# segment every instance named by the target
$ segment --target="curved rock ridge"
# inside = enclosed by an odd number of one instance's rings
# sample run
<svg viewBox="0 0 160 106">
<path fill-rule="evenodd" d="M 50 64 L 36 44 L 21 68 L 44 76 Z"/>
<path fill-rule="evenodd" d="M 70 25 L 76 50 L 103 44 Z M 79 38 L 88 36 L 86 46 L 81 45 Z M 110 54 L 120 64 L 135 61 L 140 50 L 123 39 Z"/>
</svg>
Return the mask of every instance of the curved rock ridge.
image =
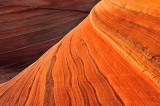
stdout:
<svg viewBox="0 0 160 106">
<path fill-rule="evenodd" d="M 60 0 L 62 1 L 57 0 L 53 0 L 49 4 L 43 3 L 47 1 L 48 0 L 16 0 L 16 2 L 11 0 L 0 0 L 0 83 L 1 83 L 12 78 L 15 74 L 24 69 L 29 65 L 35 61 L 46 51 L 60 40 L 66 34 L 86 17 L 89 13 L 91 8 L 96 4 L 98 0 L 91 1 L 91 0 L 85 1 L 87 0 L 82 0 L 78 2 L 73 0 L 65 1 L 67 0 Z M 27 3 L 29 2 L 34 2 L 32 3 Z M 39 4 L 34 4 L 36 3 L 41 3 Z M 68 8 L 65 7 L 67 6 Z"/>
<path fill-rule="evenodd" d="M 100 3 L 100 6 L 96 6 L 94 10 L 92 11 L 91 20 L 92 25 L 96 30 L 97 31 L 106 37 L 106 38 L 111 40 L 114 44 L 122 53 L 124 55 L 138 67 L 143 72 L 150 77 L 153 81 L 159 85 L 160 85 L 160 25 L 159 27 L 160 21 L 159 17 L 160 2 L 151 2 L 149 1 L 144 3 L 143 0 L 139 3 L 140 6 L 136 5 L 137 3 L 133 0 L 128 3 L 129 2 L 124 2 L 124 0 L 122 0 L 123 2 L 115 0 L 112 1 L 108 0 L 103 0 L 105 1 Z M 157 14 L 154 14 L 156 10 Z M 141 10 L 139 9 L 137 8 L 141 8 Z M 158 6 L 156 5 L 159 4 Z"/>
<path fill-rule="evenodd" d="M 149 106 L 160 105 L 160 92 L 159 73 L 160 75 L 159 60 L 160 51 L 159 42 L 159 20 L 157 3 L 148 2 L 144 3 L 143 0 L 138 1 L 132 0 L 128 3 L 127 0 L 103 0 L 94 7 L 88 17 L 75 28 L 66 35 L 63 39 L 50 49 L 34 63 L 8 82 L 0 85 L 0 105 L 24 105 L 28 106 L 33 105 L 37 106 L 42 105 L 51 106 L 58 105 L 62 106 L 66 105 L 76 105 L 80 106 L 87 105 L 113 105 L 117 106 L 122 105 L 147 105 Z M 156 10 L 158 14 L 154 14 Z"/>
</svg>

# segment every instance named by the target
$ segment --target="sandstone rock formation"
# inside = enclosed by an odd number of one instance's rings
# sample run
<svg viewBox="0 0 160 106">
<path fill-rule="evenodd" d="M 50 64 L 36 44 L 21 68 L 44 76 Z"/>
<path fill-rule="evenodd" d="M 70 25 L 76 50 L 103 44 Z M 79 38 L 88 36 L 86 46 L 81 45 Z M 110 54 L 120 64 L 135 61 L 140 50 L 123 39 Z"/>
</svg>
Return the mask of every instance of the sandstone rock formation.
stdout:
<svg viewBox="0 0 160 106">
<path fill-rule="evenodd" d="M 160 42 L 159 44 L 160 36 L 160 9 L 160 2 L 154 0 L 150 1 L 138 0 L 140 1 L 132 0 L 103 0 L 96 5 L 86 19 L 66 35 L 63 39 L 50 49 L 39 59 L 11 80 L 5 83 L 0 85 L 0 105 L 24 105 L 28 106 L 33 105 L 37 106 L 42 105 L 50 106 L 57 105 L 61 106 L 68 105 L 76 105 L 80 106 L 87 105 L 116 105 L 114 106 L 123 105 L 147 105 L 149 106 L 160 105 L 160 65 L 160 50 Z"/>
<path fill-rule="evenodd" d="M 78 0 L 80 1 L 74 0 L 54 0 L 50 1 L 46 0 L 3 0 L 5 1 L 0 1 L 0 82 L 5 81 L 4 77 L 8 76 L 7 79 L 14 76 L 15 74 L 13 73 L 18 73 L 29 65 L 35 61 L 45 52 L 51 47 L 55 44 L 67 33 L 85 18 L 89 13 L 91 8 L 96 4 L 98 0 L 93 1 L 91 0 Z"/>
</svg>

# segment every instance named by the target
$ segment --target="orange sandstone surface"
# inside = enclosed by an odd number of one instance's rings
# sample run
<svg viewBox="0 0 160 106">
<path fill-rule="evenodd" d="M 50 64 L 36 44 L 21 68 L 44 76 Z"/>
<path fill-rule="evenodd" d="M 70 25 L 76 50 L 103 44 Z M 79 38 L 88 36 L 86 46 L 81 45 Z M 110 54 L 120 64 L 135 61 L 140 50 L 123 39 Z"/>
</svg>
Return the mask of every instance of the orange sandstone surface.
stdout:
<svg viewBox="0 0 160 106">
<path fill-rule="evenodd" d="M 114 106 L 123 105 L 147 105 L 149 106 L 160 105 L 160 32 L 160 1 L 154 0 L 150 1 L 140 0 L 139 1 L 133 0 L 102 0 L 92 9 L 88 17 L 75 28 L 66 35 L 63 39 L 50 49 L 34 63 L 24 70 L 14 78 L 7 82 L 0 85 L 0 106 L 8 105 L 12 106 L 17 105 L 24 105 L 28 106 L 33 105 L 37 106 L 41 105 L 52 106 L 57 105 L 61 106 L 68 105 L 76 105 L 80 106 L 85 105 L 116 105 Z"/>
</svg>

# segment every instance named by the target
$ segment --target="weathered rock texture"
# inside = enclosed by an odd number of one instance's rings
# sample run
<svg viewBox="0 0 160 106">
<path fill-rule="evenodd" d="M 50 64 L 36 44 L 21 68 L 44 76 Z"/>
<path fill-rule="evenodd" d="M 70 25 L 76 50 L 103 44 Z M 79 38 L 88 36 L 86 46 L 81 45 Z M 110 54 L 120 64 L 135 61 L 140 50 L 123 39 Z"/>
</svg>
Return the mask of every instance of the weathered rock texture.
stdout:
<svg viewBox="0 0 160 106">
<path fill-rule="evenodd" d="M 159 42 L 160 28 L 160 20 L 159 22 L 160 15 L 159 6 L 160 2 L 156 2 L 156 0 L 150 1 L 138 0 L 140 1 L 132 0 L 103 0 L 96 5 L 92 10 L 90 14 L 83 22 L 70 32 L 58 43 L 49 50 L 39 59 L 10 81 L 5 83 L 0 86 L 0 105 L 36 105 L 34 106 L 43 105 L 49 106 L 58 105 L 62 106 L 67 105 L 79 106 L 86 105 L 116 105 L 114 106 L 123 105 L 147 105 L 149 106 L 160 105 L 160 90 L 159 77 L 160 71 L 159 64 L 160 46 Z"/>
<path fill-rule="evenodd" d="M 96 4 L 98 0 L 93 1 L 91 0 L 68 0 L 51 0 L 53 1 L 45 0 L 15 0 L 11 1 L 4 0 L 6 1 L 0 1 L 0 83 L 11 77 L 12 77 L 12 72 L 15 73 L 15 72 L 19 73 L 20 70 L 22 70 L 39 58 L 42 54 L 55 44 L 67 33 L 85 18 L 89 13 L 91 8 Z M 5 79 L 4 80 L 4 75 L 10 73 L 9 77 Z"/>
</svg>

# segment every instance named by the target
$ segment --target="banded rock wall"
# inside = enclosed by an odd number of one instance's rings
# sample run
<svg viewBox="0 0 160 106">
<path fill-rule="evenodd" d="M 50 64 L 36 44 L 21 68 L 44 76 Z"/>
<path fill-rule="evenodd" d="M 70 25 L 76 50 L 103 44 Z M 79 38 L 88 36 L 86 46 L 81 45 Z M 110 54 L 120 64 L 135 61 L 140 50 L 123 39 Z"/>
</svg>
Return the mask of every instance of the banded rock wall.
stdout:
<svg viewBox="0 0 160 106">
<path fill-rule="evenodd" d="M 10 0 L 6 1 L 0 0 L 0 83 L 4 82 L 11 78 L 29 65 L 35 61 L 46 51 L 60 40 L 67 33 L 78 24 L 89 14 L 90 10 L 98 1 L 97 0 L 91 1 L 93 0 L 78 0 L 80 1 L 74 0 L 53 0 L 49 2 L 46 0 Z"/>
<path fill-rule="evenodd" d="M 128 0 L 103 0 L 94 7 L 88 17 L 84 21 L 71 31 L 59 42 L 49 50 L 40 58 L 34 63 L 24 70 L 18 75 L 11 80 L 5 83 L 0 85 L 0 105 L 4 104 L 7 105 L 45 105 L 49 106 L 58 105 L 62 106 L 65 105 L 76 105 L 80 106 L 85 105 L 116 105 L 114 106 L 123 105 L 147 105 L 149 106 L 160 105 L 159 66 L 159 33 L 159 7 L 158 2 L 150 1 L 144 3 L 143 0 L 136 1 L 134 0 L 126 1 Z"/>
</svg>

